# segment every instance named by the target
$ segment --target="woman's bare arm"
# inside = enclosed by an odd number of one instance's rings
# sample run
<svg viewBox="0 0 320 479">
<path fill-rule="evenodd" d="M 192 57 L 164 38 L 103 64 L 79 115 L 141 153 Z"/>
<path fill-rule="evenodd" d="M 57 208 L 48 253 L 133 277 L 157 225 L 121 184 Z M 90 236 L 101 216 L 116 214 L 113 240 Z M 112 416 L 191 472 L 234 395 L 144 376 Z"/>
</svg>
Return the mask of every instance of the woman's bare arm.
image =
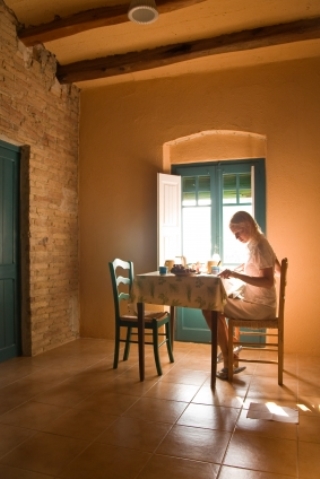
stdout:
<svg viewBox="0 0 320 479">
<path fill-rule="evenodd" d="M 231 277 L 242 280 L 244 282 L 253 286 L 261 287 L 266 288 L 271 288 L 274 284 L 274 269 L 272 267 L 260 270 L 261 275 L 256 277 L 251 276 L 235 271 L 227 269 L 221 272 L 219 276 L 225 279 L 231 278 Z"/>
</svg>

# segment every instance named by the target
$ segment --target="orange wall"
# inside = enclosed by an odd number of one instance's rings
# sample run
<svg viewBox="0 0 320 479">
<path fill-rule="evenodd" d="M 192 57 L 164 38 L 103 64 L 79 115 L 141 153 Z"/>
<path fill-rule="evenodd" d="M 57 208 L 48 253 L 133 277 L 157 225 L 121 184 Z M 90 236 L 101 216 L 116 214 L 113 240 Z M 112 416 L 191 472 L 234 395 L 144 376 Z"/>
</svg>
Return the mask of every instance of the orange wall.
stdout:
<svg viewBox="0 0 320 479">
<path fill-rule="evenodd" d="M 317 274 L 320 269 L 320 256 L 317 249 L 320 232 L 317 209 L 319 204 L 320 144 L 320 59 L 304 60 L 237 70 L 184 76 L 176 78 L 127 83 L 81 92 L 80 148 L 80 260 L 81 336 L 86 337 L 113 337 L 113 308 L 108 263 L 116 257 L 134 260 L 136 273 L 155 269 L 157 265 L 157 236 L 156 173 L 163 171 L 163 145 L 168 142 L 204 131 L 219 130 L 250 132 L 266 138 L 267 194 L 267 235 L 280 258 L 288 255 L 289 265 L 285 343 L 287 351 L 301 351 L 317 355 L 320 332 L 320 306 L 315 300 L 318 294 Z"/>
</svg>

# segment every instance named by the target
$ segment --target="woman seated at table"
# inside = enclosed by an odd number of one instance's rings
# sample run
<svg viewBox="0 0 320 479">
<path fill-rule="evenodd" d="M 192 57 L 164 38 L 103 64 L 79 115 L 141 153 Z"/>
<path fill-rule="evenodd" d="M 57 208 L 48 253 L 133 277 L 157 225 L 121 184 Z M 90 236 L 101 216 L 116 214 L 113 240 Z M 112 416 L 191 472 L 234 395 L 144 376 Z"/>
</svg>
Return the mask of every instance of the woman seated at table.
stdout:
<svg viewBox="0 0 320 479">
<path fill-rule="evenodd" d="M 221 272 L 219 276 L 222 278 L 236 278 L 242 280 L 244 284 L 240 297 L 234 298 L 228 297 L 224 308 L 224 312 L 219 314 L 218 323 L 218 341 L 223 357 L 224 367 L 216 373 L 218 378 L 223 379 L 228 379 L 228 370 L 227 366 L 228 358 L 228 334 L 226 318 L 230 317 L 234 318 L 257 319 L 268 319 L 276 316 L 276 292 L 274 275 L 275 271 L 280 272 L 280 265 L 274 252 L 268 241 L 262 233 L 260 227 L 252 216 L 244 211 L 239 211 L 233 215 L 230 221 L 229 226 L 236 239 L 247 245 L 248 251 L 248 259 L 241 267 L 234 270 L 227 269 Z M 210 329 L 211 329 L 211 311 L 203 311 L 204 316 Z M 243 371 L 246 367 L 235 367 L 233 373 L 235 374 Z M 237 357 L 235 354 L 235 363 L 237 366 Z"/>
</svg>

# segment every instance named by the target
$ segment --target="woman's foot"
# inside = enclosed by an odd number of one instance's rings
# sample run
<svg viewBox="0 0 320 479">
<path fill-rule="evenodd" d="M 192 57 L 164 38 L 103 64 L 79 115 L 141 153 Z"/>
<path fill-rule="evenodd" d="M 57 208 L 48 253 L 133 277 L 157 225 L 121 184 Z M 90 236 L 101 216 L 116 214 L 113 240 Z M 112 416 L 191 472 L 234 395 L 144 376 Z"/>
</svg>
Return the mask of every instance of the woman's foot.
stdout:
<svg viewBox="0 0 320 479">
<path fill-rule="evenodd" d="M 233 353 L 238 355 L 241 351 L 243 348 L 243 346 L 241 345 L 236 346 L 233 350 Z"/>
<path fill-rule="evenodd" d="M 228 369 L 229 368 L 225 367 L 216 373 L 216 375 L 219 379 L 226 380 L 228 379 Z M 242 367 L 234 367 L 233 372 L 234 375 L 239 373 L 245 370 L 247 368 L 244 366 Z"/>
<path fill-rule="evenodd" d="M 233 351 L 234 365 L 235 368 L 239 367 L 239 353 L 241 352 L 242 348 L 242 346 L 240 345 L 236 347 L 235 347 Z"/>
<path fill-rule="evenodd" d="M 233 350 L 234 356 L 237 356 L 235 357 L 239 358 L 239 354 L 243 348 L 242 345 L 238 345 L 240 346 L 236 346 Z M 219 363 L 223 361 L 223 355 L 221 350 L 217 356 L 217 363 Z"/>
</svg>

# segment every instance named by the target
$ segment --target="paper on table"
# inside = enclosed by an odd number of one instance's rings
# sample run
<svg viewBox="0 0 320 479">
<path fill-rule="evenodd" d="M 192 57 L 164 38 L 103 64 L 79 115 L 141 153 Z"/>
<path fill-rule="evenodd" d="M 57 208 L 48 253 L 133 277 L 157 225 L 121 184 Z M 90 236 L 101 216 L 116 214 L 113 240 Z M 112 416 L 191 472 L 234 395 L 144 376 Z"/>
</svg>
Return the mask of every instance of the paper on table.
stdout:
<svg viewBox="0 0 320 479">
<path fill-rule="evenodd" d="M 241 298 L 242 291 L 245 283 L 239 279 L 234 278 L 231 278 L 227 279 L 222 279 L 225 289 L 227 296 L 233 298 L 237 298 L 237 297 Z"/>
<path fill-rule="evenodd" d="M 256 419 L 260 419 L 277 421 L 298 424 L 299 420 L 298 410 L 286 407 L 280 406 L 274 403 L 265 403 L 267 404 L 259 403 L 251 403 L 247 414 L 247 418 Z"/>
</svg>

